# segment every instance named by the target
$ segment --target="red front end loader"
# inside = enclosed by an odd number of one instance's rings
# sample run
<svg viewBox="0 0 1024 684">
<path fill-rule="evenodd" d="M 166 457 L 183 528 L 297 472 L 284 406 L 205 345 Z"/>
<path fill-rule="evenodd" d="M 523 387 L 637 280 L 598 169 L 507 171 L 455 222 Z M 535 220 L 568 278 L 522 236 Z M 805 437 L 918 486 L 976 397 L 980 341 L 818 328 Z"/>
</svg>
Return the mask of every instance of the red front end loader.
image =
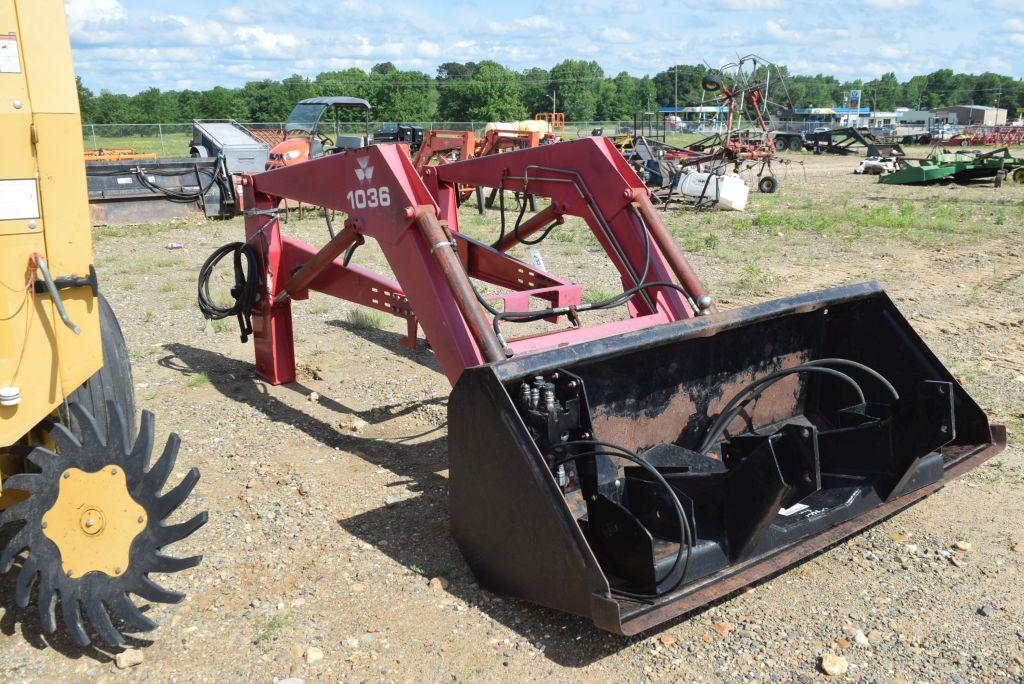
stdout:
<svg viewBox="0 0 1024 684">
<path fill-rule="evenodd" d="M 988 418 L 931 352 L 876 282 L 847 286 L 720 312 L 653 209 L 647 189 L 611 143 L 602 138 L 587 138 L 426 168 L 420 177 L 400 146 L 378 144 L 246 178 L 246 240 L 233 248 L 251 267 L 238 281 L 235 307 L 206 313 L 237 316 L 254 340 L 257 372 L 273 384 L 295 380 L 291 306 L 314 290 L 404 318 L 413 344 L 419 325 L 454 389 L 448 404 L 451 532 L 481 586 L 589 618 L 600 628 L 622 634 L 638 633 L 800 561 L 923 498 L 1004 448 L 1006 431 Z M 581 286 L 507 255 L 507 249 L 555 231 L 566 215 L 584 220 L 620 274 L 623 292 L 599 303 L 581 303 Z M 523 215 L 490 246 L 461 234 L 455 193 L 466 184 L 534 195 L 549 202 L 529 218 Z M 345 228 L 320 249 L 283 236 L 275 208 L 284 197 L 346 213 Z M 338 257 L 368 237 L 378 241 L 395 280 Z M 623 319 L 586 326 L 589 311 L 622 306 Z M 503 295 L 484 297 L 475 282 L 500 287 Z M 514 336 L 511 329 L 530 322 L 530 335 Z"/>
</svg>

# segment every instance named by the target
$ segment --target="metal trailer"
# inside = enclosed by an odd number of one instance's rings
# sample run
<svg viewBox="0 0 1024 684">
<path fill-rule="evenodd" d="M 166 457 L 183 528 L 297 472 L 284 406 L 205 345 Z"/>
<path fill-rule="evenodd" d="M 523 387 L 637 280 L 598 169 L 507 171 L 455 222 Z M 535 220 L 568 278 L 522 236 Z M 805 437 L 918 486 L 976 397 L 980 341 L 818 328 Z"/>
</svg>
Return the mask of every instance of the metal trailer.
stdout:
<svg viewBox="0 0 1024 684">
<path fill-rule="evenodd" d="M 164 221 L 191 216 L 204 216 L 208 218 L 229 218 L 237 213 L 236 190 L 224 168 L 223 160 L 215 157 L 199 158 L 161 158 L 149 160 L 91 161 L 85 163 L 90 215 L 92 223 L 107 225 L 132 224 Z"/>
<path fill-rule="evenodd" d="M 255 138 L 246 128 L 232 120 L 216 121 L 193 120 L 193 136 L 190 146 L 190 156 L 197 158 L 217 158 L 223 160 L 226 173 L 230 175 L 238 175 L 248 173 L 257 173 L 265 170 L 269 157 L 269 146 Z"/>
<path fill-rule="evenodd" d="M 824 131 L 804 133 L 804 149 L 818 154 L 859 155 L 863 149 L 869 157 L 905 156 L 905 152 L 900 144 L 881 142 L 868 132 L 852 127 L 845 127 Z"/>
</svg>

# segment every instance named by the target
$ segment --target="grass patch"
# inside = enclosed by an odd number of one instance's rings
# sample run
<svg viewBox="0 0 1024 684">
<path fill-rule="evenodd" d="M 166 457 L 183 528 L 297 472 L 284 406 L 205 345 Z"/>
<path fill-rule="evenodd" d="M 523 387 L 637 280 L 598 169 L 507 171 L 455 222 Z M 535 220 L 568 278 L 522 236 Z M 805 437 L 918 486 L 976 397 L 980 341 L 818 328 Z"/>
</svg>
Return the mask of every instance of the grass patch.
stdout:
<svg viewBox="0 0 1024 684">
<path fill-rule="evenodd" d="M 969 207 L 958 207 L 954 202 L 932 202 L 917 203 L 903 200 L 873 205 L 847 200 L 832 204 L 807 201 L 793 206 L 774 208 L 759 212 L 748 223 L 738 216 L 730 220 L 730 227 L 736 232 L 754 231 L 765 235 L 805 232 L 850 242 L 867 236 L 903 238 L 918 242 L 932 242 L 937 238 L 952 235 L 970 236 L 990 231 L 998 224 L 973 213 Z"/>
<path fill-rule="evenodd" d="M 348 313 L 347 320 L 353 327 L 361 329 L 380 329 L 384 327 L 386 323 L 386 317 L 383 313 L 368 309 L 360 308 L 352 310 Z"/>
<path fill-rule="evenodd" d="M 143 315 L 143 323 L 149 323 L 153 321 L 154 317 L 153 311 L 149 309 L 146 309 Z"/>
<path fill-rule="evenodd" d="M 770 291 L 777 281 L 777 276 L 769 271 L 765 270 L 753 263 L 747 263 L 742 267 L 739 280 L 737 282 L 734 289 L 739 293 L 752 294 L 764 294 Z"/>
<path fill-rule="evenodd" d="M 316 300 L 309 304 L 308 311 L 312 314 L 320 315 L 328 313 L 330 310 L 330 306 L 328 302 L 323 300 Z"/>
<path fill-rule="evenodd" d="M 198 373 L 188 377 L 185 382 L 186 387 L 193 389 L 201 387 L 210 383 L 210 379 L 207 373 L 203 372 Z"/>
<path fill-rule="evenodd" d="M 158 291 L 161 293 L 168 293 L 177 291 L 179 288 L 179 284 L 173 281 L 170 281 L 163 283 L 159 286 Z"/>
<path fill-rule="evenodd" d="M 237 329 L 237 323 L 235 317 L 220 319 L 214 319 L 211 321 L 213 330 L 218 334 L 229 332 Z"/>
<path fill-rule="evenodd" d="M 286 615 L 278 614 L 273 616 L 257 630 L 252 643 L 257 646 L 262 646 L 275 639 L 279 632 L 286 626 L 288 621 Z"/>
<path fill-rule="evenodd" d="M 585 289 L 582 295 L 582 302 L 589 304 L 594 304 L 608 299 L 618 294 L 619 293 L 597 287 Z"/>
</svg>

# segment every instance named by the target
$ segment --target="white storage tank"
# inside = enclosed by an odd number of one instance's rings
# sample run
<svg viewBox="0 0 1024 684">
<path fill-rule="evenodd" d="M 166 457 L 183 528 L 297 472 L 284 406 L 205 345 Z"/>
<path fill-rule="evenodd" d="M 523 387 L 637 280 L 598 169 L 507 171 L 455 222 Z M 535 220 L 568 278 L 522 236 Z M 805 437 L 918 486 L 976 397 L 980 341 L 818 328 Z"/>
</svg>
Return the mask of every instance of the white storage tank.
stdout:
<svg viewBox="0 0 1024 684">
<path fill-rule="evenodd" d="M 677 192 L 695 201 L 702 199 L 717 201 L 717 206 L 726 210 L 744 211 L 748 198 L 749 190 L 746 184 L 739 175 L 732 173 L 721 175 L 703 172 L 693 172 L 682 176 L 677 187 Z"/>
</svg>

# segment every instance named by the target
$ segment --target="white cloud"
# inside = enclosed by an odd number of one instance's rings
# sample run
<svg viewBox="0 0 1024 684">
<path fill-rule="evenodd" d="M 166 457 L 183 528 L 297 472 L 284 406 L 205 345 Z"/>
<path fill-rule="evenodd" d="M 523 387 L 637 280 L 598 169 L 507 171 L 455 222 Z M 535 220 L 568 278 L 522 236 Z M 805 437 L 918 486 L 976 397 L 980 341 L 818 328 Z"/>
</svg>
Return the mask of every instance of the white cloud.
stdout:
<svg viewBox="0 0 1024 684">
<path fill-rule="evenodd" d="M 723 0 L 721 4 L 724 9 L 735 11 L 781 10 L 789 9 L 790 5 L 789 0 Z"/>
<path fill-rule="evenodd" d="M 74 34 L 80 31 L 87 25 L 115 21 L 125 18 L 126 14 L 123 7 L 118 0 L 66 0 L 65 7 L 70 29 Z"/>
<path fill-rule="evenodd" d="M 879 55 L 888 59 L 898 59 L 907 55 L 907 50 L 890 45 L 881 45 L 876 49 Z"/>
<path fill-rule="evenodd" d="M 426 0 L 390 5 L 372 0 L 306 0 L 289 3 L 272 0 L 205 0 L 199 5 L 188 0 L 66 0 L 77 70 L 90 88 L 132 93 L 151 86 L 174 88 L 187 79 L 198 90 L 216 85 L 237 86 L 256 76 L 275 78 L 352 67 L 366 69 L 383 60 L 432 74 L 439 62 L 493 60 L 512 68 L 549 67 L 566 58 L 597 60 L 607 73 L 653 74 L 675 63 L 723 64 L 751 51 L 801 74 L 827 73 L 842 79 L 871 78 L 881 70 L 895 70 L 900 79 L 942 68 L 1024 74 L 1024 10 L 1013 0 L 968 0 L 962 5 L 901 0 L 867 0 L 868 4 L 839 3 L 823 14 L 819 0 L 678 0 L 659 4 L 657 21 L 651 21 L 637 0 L 567 0 L 556 13 L 537 11 L 474 14 L 456 11 L 450 0 Z M 956 26 L 955 40 L 935 42 L 935 26 Z M 883 8 L 887 27 L 880 33 L 875 20 Z M 926 7 L 928 21 L 920 21 Z"/>
<path fill-rule="evenodd" d="M 233 50 L 245 56 L 283 57 L 282 51 L 292 48 L 297 48 L 300 44 L 299 38 L 288 33 L 278 32 L 272 32 L 260 26 L 242 26 L 235 28 L 232 35 L 238 44 L 232 46 Z"/>
<path fill-rule="evenodd" d="M 512 33 L 528 33 L 555 30 L 562 30 L 561 24 L 543 15 L 534 15 L 526 18 L 519 18 L 510 20 L 492 21 L 487 24 L 490 31 L 497 34 Z"/>
<path fill-rule="evenodd" d="M 611 43 L 629 43 L 636 42 L 638 37 L 624 29 L 616 27 L 604 27 L 600 33 L 600 37 L 605 41 Z"/>
<path fill-rule="evenodd" d="M 233 5 L 222 9 L 217 13 L 225 19 L 232 22 L 239 23 L 245 22 L 251 20 L 252 17 L 250 12 L 244 7 L 236 5 Z"/>
<path fill-rule="evenodd" d="M 920 5 L 920 0 L 865 0 L 868 5 L 877 9 L 893 11 L 900 11 Z"/>
</svg>

